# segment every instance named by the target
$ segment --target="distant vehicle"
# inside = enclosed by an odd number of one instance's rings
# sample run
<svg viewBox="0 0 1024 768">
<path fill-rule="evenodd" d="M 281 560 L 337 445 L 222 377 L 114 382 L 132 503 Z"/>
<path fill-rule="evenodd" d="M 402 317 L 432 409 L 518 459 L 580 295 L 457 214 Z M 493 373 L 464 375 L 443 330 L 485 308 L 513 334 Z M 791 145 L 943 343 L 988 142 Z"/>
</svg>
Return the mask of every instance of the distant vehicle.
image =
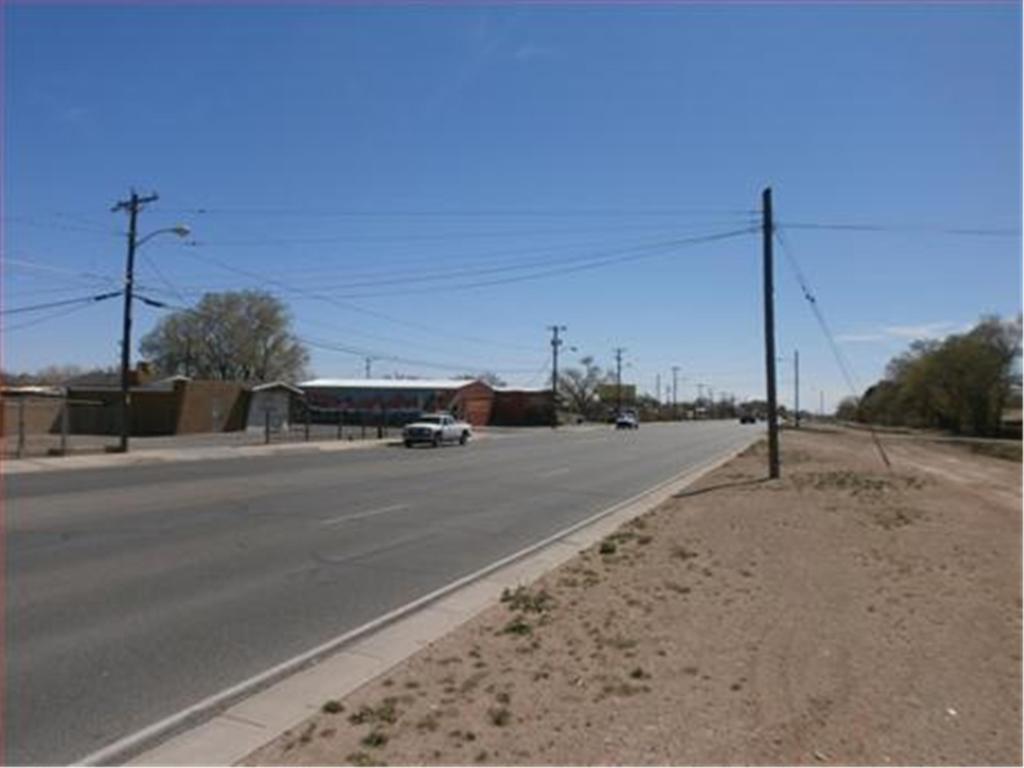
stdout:
<svg viewBox="0 0 1024 768">
<path fill-rule="evenodd" d="M 755 424 L 757 420 L 753 414 L 745 413 L 746 414 L 741 414 L 739 420 L 741 424 Z"/>
<path fill-rule="evenodd" d="M 447 442 L 457 442 L 462 445 L 466 444 L 472 436 L 472 430 L 470 424 L 456 419 L 448 413 L 423 414 L 415 421 L 406 425 L 403 429 L 403 442 L 408 449 L 419 443 L 423 443 L 438 447 Z"/>
<path fill-rule="evenodd" d="M 639 421 L 636 415 L 632 412 L 624 412 L 619 414 L 615 421 L 615 427 L 617 430 L 624 429 L 629 429 L 634 430 L 639 429 Z"/>
</svg>

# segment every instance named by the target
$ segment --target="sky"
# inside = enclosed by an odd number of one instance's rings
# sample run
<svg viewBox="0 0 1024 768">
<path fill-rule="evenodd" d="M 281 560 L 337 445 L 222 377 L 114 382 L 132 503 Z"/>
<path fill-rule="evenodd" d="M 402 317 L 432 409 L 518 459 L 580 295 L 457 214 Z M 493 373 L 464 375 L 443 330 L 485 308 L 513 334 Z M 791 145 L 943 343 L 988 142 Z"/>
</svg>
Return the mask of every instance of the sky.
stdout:
<svg viewBox="0 0 1024 768">
<path fill-rule="evenodd" d="M 612 367 L 616 347 L 625 347 L 623 379 L 651 392 L 678 367 L 678 398 L 691 399 L 699 385 L 740 398 L 763 397 L 765 376 L 762 290 L 761 191 L 772 187 L 776 225 L 776 308 L 781 402 L 793 401 L 793 351 L 799 349 L 802 405 L 830 409 L 851 390 L 794 274 L 803 276 L 859 386 L 870 384 L 912 339 L 960 332 L 984 314 L 1013 315 L 1021 311 L 1021 13 L 1019 3 L 827 5 L 823 3 L 519 5 L 167 4 L 3 4 L 2 366 L 26 372 L 51 364 L 114 365 L 119 360 L 120 299 L 24 312 L 9 311 L 111 292 L 124 277 L 126 216 L 109 210 L 132 190 L 160 195 L 140 216 L 140 236 L 182 223 L 192 235 L 157 234 L 139 250 L 138 292 L 171 306 L 190 306 L 206 291 L 261 288 L 287 301 L 298 335 L 312 344 L 312 373 L 322 377 L 362 376 L 369 355 L 374 375 L 442 376 L 491 370 L 515 384 L 542 384 L 550 374 L 550 324 L 565 325 L 562 365 L 575 365 L 584 354 Z M 169 309 L 136 304 L 133 347 L 157 322 Z"/>
</svg>

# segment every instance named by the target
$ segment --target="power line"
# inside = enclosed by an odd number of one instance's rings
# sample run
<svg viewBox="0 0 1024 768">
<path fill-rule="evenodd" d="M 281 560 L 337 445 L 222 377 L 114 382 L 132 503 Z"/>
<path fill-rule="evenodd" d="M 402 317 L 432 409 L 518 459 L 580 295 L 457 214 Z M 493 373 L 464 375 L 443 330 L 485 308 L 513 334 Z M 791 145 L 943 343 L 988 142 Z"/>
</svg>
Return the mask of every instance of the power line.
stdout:
<svg viewBox="0 0 1024 768">
<path fill-rule="evenodd" d="M 860 386 L 850 364 L 841 350 L 826 320 L 815 295 L 811 292 L 808 281 L 787 244 L 781 230 L 776 225 L 774 233 L 800 287 L 802 292 L 830 346 L 832 353 L 853 396 L 859 398 Z M 891 469 L 891 463 L 872 425 L 868 423 L 868 428 L 875 446 L 886 467 Z"/>
<path fill-rule="evenodd" d="M 371 357 L 377 361 L 389 361 L 429 368 L 466 373 L 477 367 L 473 364 L 464 364 L 443 363 L 383 353 L 365 348 L 314 339 L 303 335 L 294 334 L 295 338 L 303 343 L 315 348 L 342 353 L 362 358 Z M 137 293 L 136 298 L 152 308 L 168 309 L 198 314 L 194 308 L 178 306 L 157 300 Z M 496 373 L 518 374 L 533 373 L 535 368 L 525 369 L 492 369 Z"/>
<path fill-rule="evenodd" d="M 649 224 L 637 224 L 598 228 L 590 227 L 584 229 L 574 228 L 542 229 L 458 230 L 454 231 L 405 234 L 392 234 L 373 236 L 352 234 L 286 238 L 260 238 L 215 240 L 196 240 L 195 245 L 223 247 L 277 247 L 293 245 L 320 245 L 336 243 L 412 243 L 493 238 L 529 238 L 554 235 L 570 235 L 642 230 L 649 231 Z M 740 222 L 735 219 L 714 223 L 733 226 Z"/>
<path fill-rule="evenodd" d="M 50 320 L 65 316 L 85 309 L 94 306 L 96 302 L 89 302 L 87 303 L 80 303 L 76 305 L 60 309 L 56 312 L 45 315 L 19 324 L 2 327 L 3 333 L 7 333 L 19 330 L 41 324 Z"/>
<path fill-rule="evenodd" d="M 121 295 L 122 291 L 112 292 L 90 296 L 51 302 L 10 309 L 0 310 L 0 314 L 4 315 L 17 314 L 39 311 L 75 304 L 94 302 L 102 301 L 108 299 Z"/>
<path fill-rule="evenodd" d="M 755 232 L 755 228 L 747 227 L 742 229 L 702 236 L 678 239 L 655 245 L 626 249 L 626 255 L 618 255 L 610 257 L 587 257 L 587 260 L 579 259 L 582 263 L 540 270 L 528 274 L 460 283 L 453 283 L 446 286 L 445 291 L 455 291 L 502 285 L 591 270 L 611 265 L 636 261 L 664 254 L 676 248 L 730 239 Z M 337 298 L 348 299 L 415 294 L 433 291 L 435 289 L 408 289 L 395 291 L 340 294 Z"/>
<path fill-rule="evenodd" d="M 391 218 L 400 217 L 421 218 L 478 218 L 482 217 L 529 218 L 585 217 L 589 216 L 612 217 L 666 217 L 701 215 L 754 215 L 756 211 L 743 208 L 703 208 L 669 207 L 648 209 L 596 208 L 558 209 L 554 208 L 538 209 L 376 209 L 314 209 L 305 207 L 299 208 L 233 208 L 198 207 L 194 208 L 167 209 L 171 212 L 199 215 L 234 215 L 357 218 Z"/>
<path fill-rule="evenodd" d="M 343 309 L 412 328 L 435 335 L 441 333 L 442 335 L 492 347 L 497 346 L 519 349 L 533 349 L 522 345 L 500 343 L 473 336 L 440 331 L 434 327 L 397 318 L 384 313 L 339 300 L 329 295 L 294 287 L 282 281 L 235 267 L 208 256 L 199 259 L 205 260 L 227 271 L 242 275 L 261 283 L 274 285 L 282 290 L 333 305 Z"/>
<path fill-rule="evenodd" d="M 777 225 L 792 229 L 817 230 L 831 230 L 873 232 L 919 232 L 951 235 L 970 236 L 1021 237 L 1021 230 L 1010 228 L 950 227 L 923 225 L 899 225 L 864 223 L 825 223 L 803 222 L 785 222 Z"/>
</svg>

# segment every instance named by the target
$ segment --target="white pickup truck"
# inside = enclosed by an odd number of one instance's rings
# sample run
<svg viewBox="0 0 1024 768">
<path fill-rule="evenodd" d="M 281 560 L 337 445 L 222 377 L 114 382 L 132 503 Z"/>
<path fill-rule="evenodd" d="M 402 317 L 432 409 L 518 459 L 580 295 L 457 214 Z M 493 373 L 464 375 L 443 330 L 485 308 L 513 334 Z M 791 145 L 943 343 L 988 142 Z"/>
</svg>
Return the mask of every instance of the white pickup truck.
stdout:
<svg viewBox="0 0 1024 768">
<path fill-rule="evenodd" d="M 457 442 L 462 445 L 466 444 L 472 435 L 471 424 L 458 420 L 446 413 L 421 415 L 417 420 L 406 425 L 403 429 L 403 439 L 405 446 L 409 448 L 418 443 L 425 443 L 438 447 L 446 442 Z"/>
</svg>

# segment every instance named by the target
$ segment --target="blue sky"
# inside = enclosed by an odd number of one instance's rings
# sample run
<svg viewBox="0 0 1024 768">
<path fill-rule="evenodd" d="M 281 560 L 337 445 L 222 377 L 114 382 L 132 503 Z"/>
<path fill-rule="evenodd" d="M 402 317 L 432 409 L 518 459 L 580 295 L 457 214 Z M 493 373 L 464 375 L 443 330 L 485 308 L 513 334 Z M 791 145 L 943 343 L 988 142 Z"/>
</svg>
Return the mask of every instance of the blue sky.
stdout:
<svg viewBox="0 0 1024 768">
<path fill-rule="evenodd" d="M 1021 308 L 1020 235 L 945 233 L 943 229 L 1019 230 L 1021 217 L 1021 13 L 1017 4 L 562 6 L 150 6 L 66 7 L 21 3 L 4 7 L 3 302 L 7 309 L 108 291 L 123 269 L 125 220 L 108 209 L 132 187 L 161 196 L 141 217 L 141 233 L 183 222 L 194 231 L 194 244 L 163 235 L 142 248 L 137 279 L 148 296 L 180 305 L 205 291 L 260 286 L 287 299 L 302 337 L 379 357 L 374 372 L 431 375 L 493 368 L 515 383 L 541 383 L 550 352 L 546 324 L 565 324 L 567 343 L 611 366 L 613 347 L 626 347 L 627 377 L 649 391 L 678 364 L 681 397 L 692 397 L 698 382 L 743 398 L 764 392 L 760 236 L 753 232 L 714 242 L 685 242 L 756 225 L 761 188 L 772 185 L 780 229 L 859 378 L 867 385 L 912 338 L 958 331 L 983 313 L 1016 314 Z M 110 364 L 117 362 L 121 307 L 116 299 L 44 321 L 45 313 L 9 315 L 3 341 L 4 368 L 28 371 L 51 363 Z M 833 406 L 848 390 L 782 253 L 776 250 L 779 355 L 800 348 L 804 404 Z M 317 348 L 311 366 L 319 376 L 362 375 L 362 356 Z M 158 320 L 161 310 L 138 306 L 135 341 Z M 884 231 L 817 230 L 799 224 L 882 224 Z M 782 363 L 781 391 L 790 398 L 789 364 Z"/>
</svg>

